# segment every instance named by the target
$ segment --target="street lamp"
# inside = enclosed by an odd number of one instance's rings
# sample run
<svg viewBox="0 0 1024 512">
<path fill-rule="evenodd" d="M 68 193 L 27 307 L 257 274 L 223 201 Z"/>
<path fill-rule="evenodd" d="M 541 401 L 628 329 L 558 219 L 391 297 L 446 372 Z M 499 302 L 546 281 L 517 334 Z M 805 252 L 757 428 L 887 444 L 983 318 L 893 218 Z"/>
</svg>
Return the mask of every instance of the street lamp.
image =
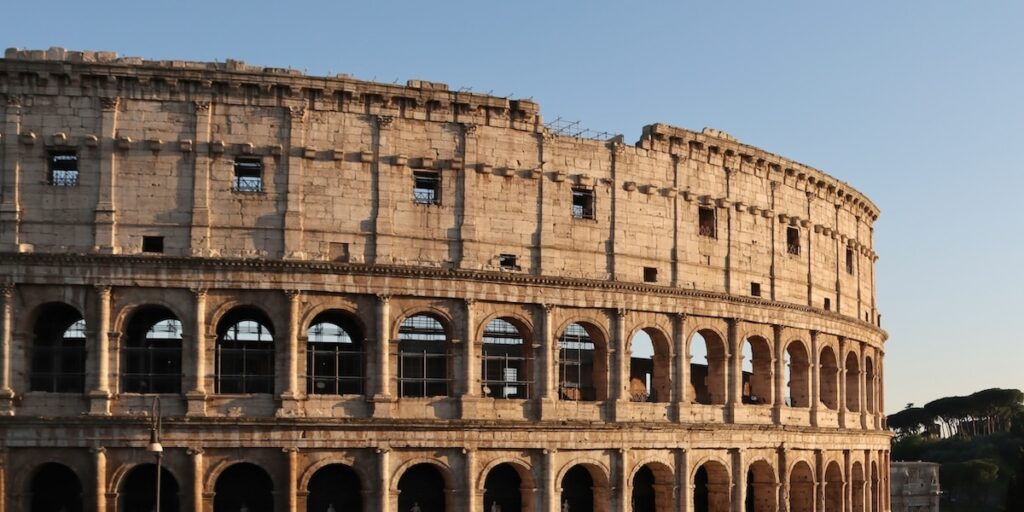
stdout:
<svg viewBox="0 0 1024 512">
<path fill-rule="evenodd" d="M 153 402 L 151 419 L 152 417 L 150 432 L 150 441 L 147 447 L 147 451 L 155 454 L 156 460 L 155 506 L 153 511 L 160 512 L 161 475 L 162 469 L 162 460 L 163 448 L 159 440 L 160 432 L 160 418 L 159 397 L 155 396 Z"/>
</svg>

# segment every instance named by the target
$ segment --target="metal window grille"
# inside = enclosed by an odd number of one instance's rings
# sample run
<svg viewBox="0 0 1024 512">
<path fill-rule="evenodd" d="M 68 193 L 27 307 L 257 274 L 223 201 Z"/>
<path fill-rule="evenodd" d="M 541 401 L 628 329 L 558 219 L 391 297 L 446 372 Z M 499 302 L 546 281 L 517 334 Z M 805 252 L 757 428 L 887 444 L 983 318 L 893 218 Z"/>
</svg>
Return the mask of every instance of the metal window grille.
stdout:
<svg viewBox="0 0 1024 512">
<path fill-rule="evenodd" d="M 510 323 L 501 319 L 495 319 L 488 324 L 483 333 L 483 349 L 481 357 L 481 379 L 484 397 L 510 399 L 529 399 L 531 395 L 530 382 L 527 378 L 527 373 L 531 360 L 524 352 L 524 341 L 518 329 Z"/>
<path fill-rule="evenodd" d="M 70 325 L 59 339 L 37 340 L 33 347 L 30 377 L 30 390 L 37 391 L 68 393 L 79 393 L 84 391 L 85 363 L 85 320 L 78 320 Z"/>
<path fill-rule="evenodd" d="M 166 319 L 153 324 L 141 340 L 129 340 L 124 349 L 125 357 L 124 388 L 127 393 L 180 393 L 182 373 L 181 356 L 182 323 L 176 319 Z"/>
<path fill-rule="evenodd" d="M 234 164 L 234 181 L 233 190 L 237 192 L 263 192 L 263 164 L 261 160 L 257 158 L 237 158 Z"/>
<path fill-rule="evenodd" d="M 416 315 L 405 320 L 399 328 L 398 381 L 400 397 L 418 397 L 447 396 L 449 392 L 448 361 L 447 347 L 448 337 L 441 323 L 436 319 L 428 315 Z"/>
<path fill-rule="evenodd" d="M 231 326 L 218 341 L 216 352 L 217 360 L 217 393 L 272 393 L 274 385 L 274 354 L 273 339 L 268 329 L 258 322 L 250 320 L 243 320 Z"/>
<path fill-rule="evenodd" d="M 363 352 L 353 341 L 349 334 L 339 325 L 328 322 L 322 322 L 312 326 L 308 332 L 307 361 L 307 393 L 314 394 L 346 395 L 364 393 Z"/>
<path fill-rule="evenodd" d="M 589 335 L 580 324 L 571 324 L 559 339 L 559 374 L 560 378 L 559 389 L 560 398 L 564 400 L 585 401 L 591 401 L 596 399 L 596 391 L 591 382 L 593 376 L 587 375 L 587 370 L 592 369 L 593 355 L 595 347 Z"/>
<path fill-rule="evenodd" d="M 435 205 L 440 204 L 440 195 L 441 177 L 439 173 L 435 171 L 418 170 L 420 171 L 414 171 L 414 185 L 413 190 L 414 200 L 416 204 Z"/>
<path fill-rule="evenodd" d="M 572 217 L 582 219 L 595 219 L 594 191 L 590 189 L 573 188 L 572 192 L 573 196 L 572 211 Z"/>
<path fill-rule="evenodd" d="M 78 155 L 76 151 L 54 151 L 49 154 L 49 184 L 56 187 L 74 187 L 79 185 Z"/>
</svg>

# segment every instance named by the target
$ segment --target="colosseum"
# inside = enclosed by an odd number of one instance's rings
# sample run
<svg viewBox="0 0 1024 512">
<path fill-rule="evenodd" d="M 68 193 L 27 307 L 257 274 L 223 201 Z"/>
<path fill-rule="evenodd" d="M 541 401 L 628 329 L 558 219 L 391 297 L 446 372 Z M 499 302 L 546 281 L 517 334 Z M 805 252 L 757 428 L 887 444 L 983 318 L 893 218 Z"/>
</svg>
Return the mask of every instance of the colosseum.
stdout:
<svg viewBox="0 0 1024 512">
<path fill-rule="evenodd" d="M 2 322 L 0 348 L 0 509 L 11 511 L 498 511 L 888 512 L 890 438 L 883 417 L 884 333 L 875 304 L 873 225 L 880 211 L 867 197 L 826 173 L 748 145 L 721 131 L 648 124 L 635 144 L 564 134 L 545 125 L 536 102 L 451 90 L 445 84 L 413 80 L 402 86 L 224 62 L 153 61 L 54 48 L 42 51 L 8 50 L 0 63 L 0 255 Z"/>
</svg>

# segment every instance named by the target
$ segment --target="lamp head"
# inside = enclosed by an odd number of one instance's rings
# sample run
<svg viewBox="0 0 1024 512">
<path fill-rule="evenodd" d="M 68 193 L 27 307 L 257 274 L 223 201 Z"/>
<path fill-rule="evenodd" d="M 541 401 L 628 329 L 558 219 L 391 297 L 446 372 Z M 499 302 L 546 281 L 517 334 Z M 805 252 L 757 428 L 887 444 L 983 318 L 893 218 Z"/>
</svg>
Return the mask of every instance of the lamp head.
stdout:
<svg viewBox="0 0 1024 512">
<path fill-rule="evenodd" d="M 163 449 L 161 444 L 158 439 L 156 429 L 151 429 L 150 436 L 150 441 L 147 447 L 147 452 L 158 453 L 162 453 Z"/>
</svg>

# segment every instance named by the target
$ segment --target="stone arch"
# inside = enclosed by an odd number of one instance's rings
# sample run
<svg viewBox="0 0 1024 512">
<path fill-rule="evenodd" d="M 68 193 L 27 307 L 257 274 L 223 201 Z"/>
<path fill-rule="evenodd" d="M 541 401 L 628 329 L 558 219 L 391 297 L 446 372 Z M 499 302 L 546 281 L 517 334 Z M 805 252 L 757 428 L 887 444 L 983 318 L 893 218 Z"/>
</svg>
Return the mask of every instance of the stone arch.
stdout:
<svg viewBox="0 0 1024 512">
<path fill-rule="evenodd" d="M 451 317 L 439 315 L 437 308 L 410 308 L 400 316 L 393 340 L 398 350 L 397 364 L 398 396 L 414 398 L 448 396 L 453 393 L 454 370 L 452 345 L 454 330 Z"/>
<path fill-rule="evenodd" d="M 400 510 L 410 510 L 414 504 L 423 500 L 429 502 L 422 506 L 428 510 L 453 510 L 455 505 L 452 494 L 456 488 L 450 468 L 436 459 L 424 458 L 416 458 L 405 462 L 393 473 L 392 484 L 392 491 L 398 494 L 396 501 Z M 429 482 L 430 472 L 437 476 L 443 484 L 443 489 L 436 489 L 436 482 Z M 403 496 L 402 486 L 407 485 L 415 486 L 421 484 L 422 488 L 416 487 L 408 488 Z M 406 482 L 402 480 L 407 476 L 416 477 L 414 481 Z"/>
<path fill-rule="evenodd" d="M 609 371 L 608 356 L 608 341 L 607 332 L 599 325 L 583 319 L 565 321 L 557 332 L 558 337 L 556 341 L 558 394 L 560 399 L 575 401 L 602 401 L 608 398 Z"/>
<path fill-rule="evenodd" d="M 249 308 L 257 310 L 267 319 L 271 326 L 273 325 L 273 315 L 269 314 L 271 309 L 263 306 L 254 301 L 242 300 L 235 297 L 231 297 L 217 305 L 212 312 L 207 314 L 207 321 L 205 324 L 208 336 L 216 336 L 218 333 L 218 327 L 224 319 L 227 316 L 236 310 L 244 308 Z M 271 333 L 275 332 L 275 328 L 271 328 Z"/>
<path fill-rule="evenodd" d="M 829 344 L 820 348 L 819 357 L 819 381 L 820 397 L 817 399 L 827 408 L 833 410 L 838 410 L 839 405 L 839 368 L 834 349 Z"/>
<path fill-rule="evenodd" d="M 674 474 L 670 465 L 652 457 L 634 465 L 627 480 L 631 495 L 632 512 L 659 512 L 673 510 L 674 506 L 673 500 Z"/>
<path fill-rule="evenodd" d="M 657 325 L 635 327 L 629 334 L 627 338 L 626 350 L 629 355 L 629 394 L 632 401 L 641 402 L 669 402 L 672 398 L 672 336 Z M 641 331 L 650 341 L 650 357 L 637 357 L 638 351 L 634 349 L 634 343 L 638 343 L 642 340 Z"/>
<path fill-rule="evenodd" d="M 852 512 L 865 512 L 865 498 L 864 493 L 866 488 L 863 467 L 860 461 L 854 461 L 851 467 L 851 477 L 849 483 L 851 487 L 851 503 L 850 508 Z"/>
<path fill-rule="evenodd" d="M 390 325 L 390 340 L 397 342 L 402 324 L 411 317 L 422 315 L 434 317 L 442 326 L 449 342 L 455 337 L 454 320 L 453 314 L 446 308 L 442 308 L 429 304 L 425 305 L 421 304 L 416 304 L 408 307 L 399 312 Z"/>
<path fill-rule="evenodd" d="M 515 457 L 499 457 L 487 463 L 477 474 L 477 491 L 481 493 L 484 489 L 485 480 L 488 473 L 496 467 L 503 464 L 507 464 L 516 469 L 524 487 L 535 487 L 536 483 L 530 462 L 524 459 Z"/>
<path fill-rule="evenodd" d="M 47 461 L 34 466 L 27 480 L 25 489 L 30 512 L 48 512 L 54 510 L 63 510 L 67 512 L 83 512 L 85 492 L 82 481 L 77 472 L 69 466 L 59 462 Z M 49 479 L 49 484 L 45 484 L 39 479 Z"/>
<path fill-rule="evenodd" d="M 262 307 L 247 304 L 234 307 L 224 312 L 219 318 L 215 326 L 216 337 L 215 350 L 215 393 L 273 393 L 275 386 L 275 355 L 280 335 L 277 333 L 272 319 Z M 252 332 L 243 331 L 243 327 L 254 331 Z"/>
<path fill-rule="evenodd" d="M 456 488 L 457 484 L 452 474 L 452 470 L 450 466 L 440 459 L 429 457 L 415 457 L 410 459 L 406 460 L 392 471 L 389 487 L 390 491 L 394 492 L 398 492 L 398 483 L 402 475 L 410 468 L 419 464 L 429 464 L 437 467 L 445 482 L 446 490 L 451 490 Z"/>
<path fill-rule="evenodd" d="M 808 408 L 811 404 L 810 392 L 811 380 L 811 361 L 810 357 L 811 351 L 807 343 L 800 339 L 793 339 L 786 344 L 783 351 L 784 363 L 783 368 L 785 373 L 787 396 L 784 403 L 792 407 Z"/>
<path fill-rule="evenodd" d="M 156 464 L 151 463 L 124 464 L 118 468 L 110 482 L 110 491 L 117 496 L 117 504 L 118 510 L 130 511 L 141 510 L 149 510 L 154 501 Z M 160 507 L 161 511 L 174 512 L 180 510 L 181 490 L 178 478 L 167 466 L 161 466 L 160 471 L 161 478 Z"/>
<path fill-rule="evenodd" d="M 58 393 L 81 393 L 85 391 L 86 362 L 88 347 L 89 326 L 81 310 L 65 302 L 44 302 L 33 309 L 31 315 L 31 339 L 26 351 L 27 360 L 25 366 L 29 380 L 29 390 Z"/>
<path fill-rule="evenodd" d="M 490 398 L 505 399 L 529 399 L 536 395 L 535 384 L 533 362 L 534 358 L 533 335 L 529 324 L 520 316 L 504 316 L 499 313 L 490 315 L 476 332 L 473 342 L 479 344 L 480 362 L 480 370 L 479 374 L 482 396 Z"/>
<path fill-rule="evenodd" d="M 840 464 L 834 460 L 827 463 L 824 472 L 824 496 L 825 510 L 844 510 L 844 480 Z"/>
<path fill-rule="evenodd" d="M 528 510 L 532 510 L 533 490 L 535 486 L 533 476 L 529 466 L 523 460 L 504 458 L 491 461 L 480 473 L 477 483 L 478 491 L 482 497 L 483 510 L 490 510 L 492 505 L 497 503 L 503 512 L 512 512 Z"/>
<path fill-rule="evenodd" d="M 744 509 L 748 512 L 774 512 L 777 508 L 777 491 L 778 483 L 775 470 L 770 461 L 764 458 L 759 458 L 752 461 L 747 467 L 746 487 Z"/>
<path fill-rule="evenodd" d="M 272 512 L 274 508 L 274 481 L 269 472 L 260 465 L 250 462 L 235 461 L 221 467 L 211 487 L 214 491 L 213 504 L 213 512 L 227 512 L 241 509 L 244 504 L 250 512 Z"/>
<path fill-rule="evenodd" d="M 606 487 L 610 485 L 610 470 L 606 464 L 596 459 L 589 457 L 579 457 L 566 462 L 557 471 L 556 483 L 560 483 L 564 478 L 567 472 L 574 467 L 582 464 L 588 471 L 594 479 L 594 486 L 602 485 Z"/>
<path fill-rule="evenodd" d="M 177 394 L 181 392 L 183 371 L 182 359 L 185 340 L 185 330 L 184 323 L 176 312 L 158 303 L 148 303 L 132 307 L 132 311 L 125 315 L 123 326 L 118 331 L 122 333 L 121 348 L 121 390 L 126 393 L 162 393 Z"/>
<path fill-rule="evenodd" d="M 518 328 L 527 343 L 533 343 L 535 340 L 535 330 L 533 320 L 519 311 L 503 310 L 492 312 L 481 319 L 474 328 L 472 340 L 478 340 L 482 338 L 488 324 L 493 320 L 498 319 L 502 319 L 509 322 Z"/>
<path fill-rule="evenodd" d="M 686 355 L 690 365 L 689 372 L 690 376 L 689 393 L 690 402 L 707 405 L 722 405 L 726 403 L 728 389 L 727 380 L 727 363 L 729 355 L 726 339 L 717 329 L 705 327 L 699 327 L 692 330 L 686 342 L 687 348 Z M 694 344 L 697 334 L 701 337 L 706 348 L 706 365 L 694 361 Z"/>
<path fill-rule="evenodd" d="M 585 458 L 572 461 L 564 465 L 558 473 L 556 483 L 558 490 L 559 502 L 563 510 L 568 506 L 569 510 L 591 510 L 595 512 L 606 512 L 610 509 L 611 499 L 609 481 L 609 474 L 604 465 L 592 459 Z M 584 489 L 587 478 L 590 483 L 590 489 Z"/>
<path fill-rule="evenodd" d="M 743 373 L 741 399 L 744 404 L 769 405 L 773 404 L 774 388 L 774 355 L 770 339 L 758 334 L 754 334 L 746 338 L 742 339 L 739 353 L 743 359 L 740 365 L 740 369 Z M 747 359 L 745 347 L 750 347 L 750 371 L 749 375 L 744 367 Z"/>
<path fill-rule="evenodd" d="M 135 302 L 125 305 L 118 309 L 116 313 L 112 315 L 110 321 L 111 331 L 116 332 L 123 333 L 131 320 L 140 310 L 155 307 L 159 307 L 167 310 L 184 324 L 186 319 L 192 318 L 194 312 L 188 311 L 182 311 L 178 304 L 173 301 L 167 300 L 158 296 L 153 297 L 146 297 L 144 301 Z"/>
<path fill-rule="evenodd" d="M 846 391 L 845 396 L 845 406 L 848 411 L 857 412 L 861 411 L 860 395 L 860 385 L 861 377 L 859 357 L 857 351 L 851 350 L 846 353 L 844 366 L 845 382 L 844 382 Z"/>
<path fill-rule="evenodd" d="M 794 462 L 790 468 L 789 475 L 788 495 L 787 500 L 790 512 L 812 512 L 815 508 L 815 481 L 813 469 L 813 464 L 805 460 L 801 459 Z"/>
<path fill-rule="evenodd" d="M 365 393 L 366 376 L 370 374 L 367 368 L 366 357 L 369 352 L 364 325 L 360 319 L 348 309 L 325 308 L 299 327 L 301 333 L 299 353 L 295 355 L 301 359 L 304 352 L 304 361 L 298 366 L 304 369 L 306 393 L 312 395 L 361 395 Z"/>
<path fill-rule="evenodd" d="M 318 512 L 330 509 L 359 512 L 363 510 L 365 506 L 364 499 L 367 489 L 365 477 L 352 465 L 337 462 L 322 465 L 310 475 L 304 486 L 299 488 L 301 492 L 305 492 L 305 507 L 307 511 L 314 511 Z"/>
<path fill-rule="evenodd" d="M 361 308 L 357 305 L 342 301 L 324 300 L 303 309 L 300 314 L 299 322 L 298 324 L 303 332 L 311 326 L 314 320 L 323 313 L 331 311 L 336 311 L 347 316 L 358 328 L 365 338 L 372 328 L 372 320 L 368 323 L 363 317 Z"/>
<path fill-rule="evenodd" d="M 731 492 L 732 480 L 728 464 L 717 457 L 704 457 L 699 463 L 694 465 L 689 482 L 693 491 L 691 495 L 691 509 L 695 512 L 727 512 L 731 510 Z"/>
<path fill-rule="evenodd" d="M 371 476 L 366 474 L 364 464 L 360 464 L 358 460 L 354 457 L 342 456 L 332 456 L 317 461 L 309 465 L 303 470 L 298 479 L 297 484 L 297 489 L 308 489 L 309 483 L 315 473 L 324 467 L 336 464 L 340 464 L 350 467 L 357 475 L 361 482 L 372 482 Z"/>
</svg>

